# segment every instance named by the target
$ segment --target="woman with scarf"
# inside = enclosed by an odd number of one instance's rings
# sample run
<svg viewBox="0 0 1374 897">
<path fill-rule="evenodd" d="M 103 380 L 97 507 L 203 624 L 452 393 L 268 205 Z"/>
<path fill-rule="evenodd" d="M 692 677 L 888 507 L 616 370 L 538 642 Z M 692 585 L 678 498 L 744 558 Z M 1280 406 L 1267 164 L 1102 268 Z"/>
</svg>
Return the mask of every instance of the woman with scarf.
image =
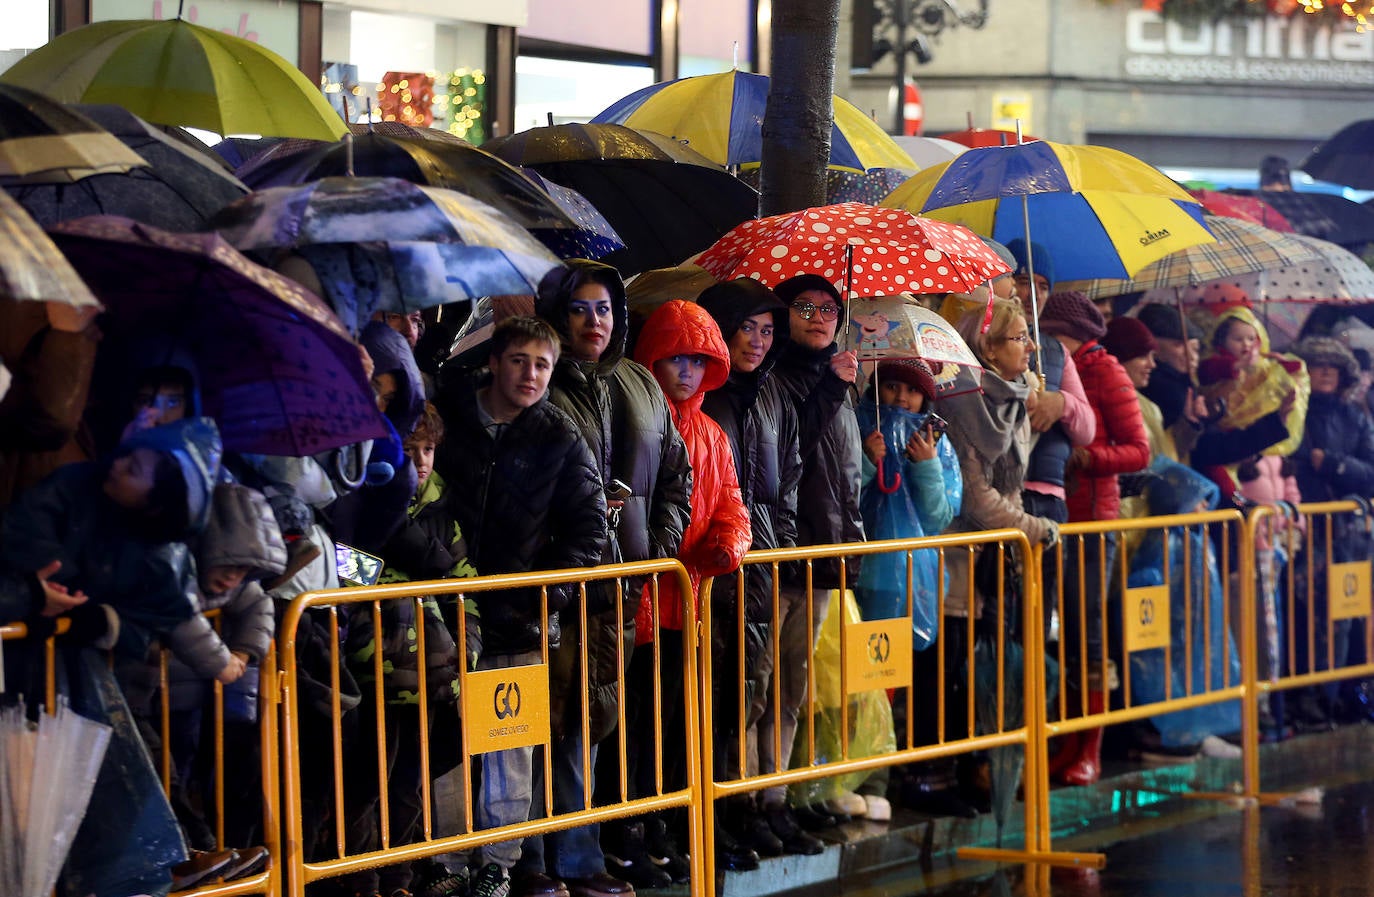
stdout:
<svg viewBox="0 0 1374 897">
<path fill-rule="evenodd" d="M 948 423 L 948 437 L 958 457 L 964 485 L 962 508 L 945 532 L 975 532 L 1008 527 L 1021 529 L 1032 543 L 1051 545 L 1058 540 L 1058 525 L 1052 520 L 1027 514 L 1022 507 L 1021 493 L 1029 452 L 1031 431 L 1026 402 L 1035 384 L 1028 372 L 1033 343 L 1023 309 L 1017 301 L 995 300 L 985 329 L 983 309 L 971 311 L 960 320 L 957 328 L 985 369 L 981 392 L 969 392 L 939 399 L 936 410 Z M 968 616 L 981 617 L 985 602 L 998 597 L 976 588 L 969 594 L 969 553 L 957 550 L 945 553 L 948 584 L 941 627 L 945 662 L 945 734 L 950 740 L 967 737 L 971 722 L 966 718 L 968 675 L 963 666 L 968 650 Z M 975 811 L 956 795 L 953 761 L 934 761 L 919 772 L 914 793 L 905 797 L 915 808 L 943 815 L 975 816 Z M 938 702 L 931 699 L 915 702 L 917 737 L 930 744 L 938 738 Z M 938 682 L 939 651 L 918 653 L 912 679 L 918 682 Z"/>
</svg>

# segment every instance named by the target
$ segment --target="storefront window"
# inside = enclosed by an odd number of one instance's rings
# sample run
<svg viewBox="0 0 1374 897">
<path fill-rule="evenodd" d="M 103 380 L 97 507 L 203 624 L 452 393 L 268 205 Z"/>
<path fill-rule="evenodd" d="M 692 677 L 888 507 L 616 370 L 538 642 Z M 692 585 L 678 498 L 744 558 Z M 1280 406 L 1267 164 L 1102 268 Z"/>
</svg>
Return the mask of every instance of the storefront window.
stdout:
<svg viewBox="0 0 1374 897">
<path fill-rule="evenodd" d="M 646 0 L 599 0 L 595 2 L 560 0 L 528 0 L 528 24 L 520 29 L 521 36 L 561 44 L 600 49 L 647 57 L 651 51 L 651 3 Z"/>
<path fill-rule="evenodd" d="M 587 63 L 537 57 L 520 56 L 517 60 L 515 132 L 548 124 L 551 114 L 555 123 L 586 121 L 628 93 L 653 83 L 653 70 L 648 66 Z"/>
<path fill-rule="evenodd" d="M 299 37 L 299 11 L 296 3 L 276 0 L 184 0 L 184 4 L 176 0 L 90 0 L 91 21 L 142 19 L 163 20 L 177 17 L 179 6 L 183 20 L 257 42 L 294 64 L 298 63 Z"/>
<path fill-rule="evenodd" d="M 735 68 L 746 71 L 751 69 L 753 3 L 749 0 L 679 0 L 680 76 L 718 73 Z"/>
</svg>

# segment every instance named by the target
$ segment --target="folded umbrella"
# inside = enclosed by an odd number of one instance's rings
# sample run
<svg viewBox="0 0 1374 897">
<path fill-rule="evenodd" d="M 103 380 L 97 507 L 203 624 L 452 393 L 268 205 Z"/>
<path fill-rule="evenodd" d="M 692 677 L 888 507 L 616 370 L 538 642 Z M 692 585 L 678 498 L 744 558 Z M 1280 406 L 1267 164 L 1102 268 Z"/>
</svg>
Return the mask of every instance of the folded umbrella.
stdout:
<svg viewBox="0 0 1374 897">
<path fill-rule="evenodd" d="M 123 218 L 96 216 L 58 224 L 51 232 L 54 241 L 107 307 L 101 352 L 110 355 L 159 337 L 194 360 L 203 411 L 218 423 L 226 450 L 248 453 L 301 456 L 388 435 L 356 345 L 327 305 L 296 282 L 250 261 L 215 233 L 175 234 Z"/>
</svg>

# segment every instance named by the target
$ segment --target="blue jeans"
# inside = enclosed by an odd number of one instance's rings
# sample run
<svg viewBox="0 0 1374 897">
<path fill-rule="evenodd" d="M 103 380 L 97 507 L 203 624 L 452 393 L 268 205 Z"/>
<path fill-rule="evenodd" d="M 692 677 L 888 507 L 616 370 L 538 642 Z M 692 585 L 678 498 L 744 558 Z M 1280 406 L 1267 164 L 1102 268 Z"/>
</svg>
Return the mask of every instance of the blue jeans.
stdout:
<svg viewBox="0 0 1374 897">
<path fill-rule="evenodd" d="M 482 830 L 525 822 L 531 815 L 534 747 L 530 746 L 488 753 L 482 756 L 479 798 L 475 811 L 475 825 Z M 480 866 L 492 862 L 509 871 L 521 857 L 521 842 L 512 840 L 483 846 L 477 849 Z M 477 670 L 503 669 L 537 664 L 542 661 L 541 651 L 483 656 L 477 662 Z"/>
<path fill-rule="evenodd" d="M 600 824 L 592 824 L 526 838 L 518 867 L 523 870 L 544 872 L 558 878 L 584 878 L 606 872 L 604 855 L 600 843 Z M 582 736 L 579 727 L 572 733 L 554 742 L 549 748 L 552 759 L 554 816 L 586 809 L 584 786 L 594 787 L 594 781 L 589 781 L 596 764 L 597 746 L 592 746 L 588 763 L 584 770 Z M 532 782 L 533 801 L 531 817 L 543 812 L 543 763 L 536 762 L 533 769 Z"/>
</svg>

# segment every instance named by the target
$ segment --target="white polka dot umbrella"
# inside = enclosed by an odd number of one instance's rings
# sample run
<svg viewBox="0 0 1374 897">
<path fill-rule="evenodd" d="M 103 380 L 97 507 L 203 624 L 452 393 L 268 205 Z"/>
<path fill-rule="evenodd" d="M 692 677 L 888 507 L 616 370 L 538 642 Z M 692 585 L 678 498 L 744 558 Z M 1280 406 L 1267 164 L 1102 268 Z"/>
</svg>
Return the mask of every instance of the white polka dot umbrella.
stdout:
<svg viewBox="0 0 1374 897">
<path fill-rule="evenodd" d="M 821 275 L 850 297 L 955 292 L 967 292 L 1010 269 L 976 234 L 962 226 L 921 217 L 900 209 L 889 209 L 858 203 L 842 203 L 744 222 L 736 226 L 698 257 L 696 263 L 724 281 L 747 275 L 771 287 L 799 274 Z M 852 261 L 847 262 L 847 250 L 852 250 Z"/>
</svg>

